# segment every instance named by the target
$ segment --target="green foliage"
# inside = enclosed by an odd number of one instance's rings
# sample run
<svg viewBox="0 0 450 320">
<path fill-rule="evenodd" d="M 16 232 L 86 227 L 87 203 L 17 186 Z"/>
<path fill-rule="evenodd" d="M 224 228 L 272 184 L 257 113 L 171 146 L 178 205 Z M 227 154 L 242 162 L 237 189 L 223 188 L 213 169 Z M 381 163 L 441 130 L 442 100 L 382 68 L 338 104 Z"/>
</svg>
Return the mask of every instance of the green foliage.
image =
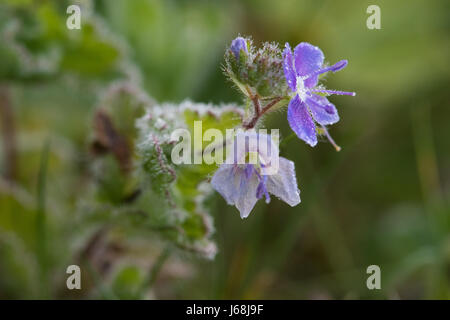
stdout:
<svg viewBox="0 0 450 320">
<path fill-rule="evenodd" d="M 174 240 L 179 247 L 199 253 L 209 258 L 215 257 L 215 248 L 210 239 L 213 229 L 211 216 L 202 203 L 210 192 L 210 187 L 203 183 L 216 168 L 216 165 L 196 164 L 184 164 L 176 165 L 171 162 L 171 151 L 178 141 L 173 141 L 172 132 L 177 129 L 190 129 L 192 152 L 203 152 L 193 147 L 200 144 L 202 137 L 194 133 L 194 121 L 202 121 L 203 132 L 211 127 L 223 131 L 235 127 L 241 122 L 242 116 L 241 110 L 230 106 L 215 107 L 211 105 L 196 104 L 186 100 L 178 106 L 171 104 L 156 105 L 148 108 L 147 112 L 138 122 L 139 134 L 138 151 L 144 176 L 149 182 L 153 190 L 167 200 L 167 215 L 176 216 L 175 223 L 171 226 L 179 232 Z"/>
<path fill-rule="evenodd" d="M 0 49 L 0 56 L 4 62 L 0 71 L 0 79 L 7 80 L 36 81 L 48 79 L 59 75 L 74 74 L 81 76 L 101 79 L 121 72 L 119 62 L 123 58 L 122 50 L 118 44 L 118 40 L 107 34 L 102 22 L 96 15 L 83 14 L 83 28 L 79 30 L 69 30 L 66 26 L 66 15 L 65 11 L 66 7 L 56 1 L 46 1 L 44 2 L 36 2 L 31 6 L 26 6 L 21 2 L 15 2 L 11 5 L 0 4 L 1 14 L 0 35 L 3 40 Z"/>
</svg>

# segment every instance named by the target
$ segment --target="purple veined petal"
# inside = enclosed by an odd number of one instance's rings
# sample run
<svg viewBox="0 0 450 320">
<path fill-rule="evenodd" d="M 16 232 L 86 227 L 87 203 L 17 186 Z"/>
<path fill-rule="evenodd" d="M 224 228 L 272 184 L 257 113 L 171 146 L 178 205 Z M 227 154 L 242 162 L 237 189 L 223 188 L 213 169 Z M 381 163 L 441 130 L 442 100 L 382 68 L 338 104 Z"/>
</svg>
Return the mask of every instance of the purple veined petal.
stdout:
<svg viewBox="0 0 450 320">
<path fill-rule="evenodd" d="M 302 76 L 307 76 L 313 74 L 320 69 L 322 65 L 324 60 L 324 56 L 322 51 L 317 47 L 305 42 L 301 42 L 294 50 L 294 56 L 295 68 L 297 75 Z M 317 85 L 318 81 L 318 75 L 314 75 L 307 78 L 304 82 L 306 88 L 311 88 Z"/>
<path fill-rule="evenodd" d="M 247 164 L 245 167 L 244 171 L 244 175 L 246 179 L 249 179 L 253 173 L 254 167 L 252 164 Z"/>
<path fill-rule="evenodd" d="M 285 76 L 287 83 L 291 89 L 292 91 L 296 91 L 296 75 L 292 53 L 292 51 L 288 43 L 285 43 L 285 48 L 283 52 L 283 65 Z"/>
<path fill-rule="evenodd" d="M 232 42 L 230 46 L 230 49 L 233 53 L 236 59 L 239 60 L 240 55 L 240 51 L 242 50 L 247 54 L 248 54 L 247 43 L 245 39 L 241 37 L 236 37 Z"/>
<path fill-rule="evenodd" d="M 267 190 L 272 194 L 277 197 L 291 206 L 294 206 L 301 202 L 300 197 L 300 190 L 298 189 L 295 171 L 295 167 L 293 162 L 282 157 L 279 158 L 280 166 L 278 174 L 269 176 L 266 183 Z"/>
<path fill-rule="evenodd" d="M 288 121 L 292 130 L 296 133 L 299 138 L 303 140 L 310 145 L 314 147 L 317 143 L 316 128 L 314 123 L 305 104 L 301 102 L 299 96 L 297 95 L 290 101 L 287 113 Z"/>
<path fill-rule="evenodd" d="M 263 175 L 262 177 L 259 177 L 260 181 L 256 191 L 256 195 L 257 199 L 261 199 L 263 195 L 266 197 L 266 203 L 270 203 L 270 196 L 268 191 L 267 190 L 266 185 L 268 177 L 267 175 Z"/>
<path fill-rule="evenodd" d="M 245 169 L 241 169 L 240 180 L 239 189 L 235 191 L 237 193 L 236 197 L 239 197 L 239 193 L 240 195 L 247 187 L 248 183 L 250 180 L 253 174 L 254 170 L 254 166 L 250 164 L 246 164 L 244 168 Z"/>
<path fill-rule="evenodd" d="M 211 184 L 214 189 L 219 192 L 229 205 L 235 205 L 240 212 L 241 218 L 246 218 L 250 213 L 257 201 L 258 200 L 256 196 L 259 179 L 256 174 L 251 174 L 249 178 L 246 177 L 245 169 L 229 164 L 222 164 L 212 177 Z"/>
<path fill-rule="evenodd" d="M 313 117 L 316 122 L 322 125 L 328 125 L 333 124 L 339 121 L 339 116 L 336 108 L 333 104 L 329 102 L 327 98 L 317 95 L 312 95 L 306 99 L 306 103 Z"/>
<path fill-rule="evenodd" d="M 241 180 L 241 169 L 231 164 L 222 164 L 215 173 L 212 178 L 211 183 L 212 187 L 222 196 L 229 205 L 234 205 L 239 195 L 239 192 Z"/>
<path fill-rule="evenodd" d="M 236 208 L 240 211 L 240 216 L 242 219 L 247 218 L 253 208 L 258 200 L 256 196 L 257 192 L 257 188 L 259 184 L 259 178 L 254 173 L 248 181 L 245 189 L 241 191 L 236 200 L 235 204 Z"/>
</svg>

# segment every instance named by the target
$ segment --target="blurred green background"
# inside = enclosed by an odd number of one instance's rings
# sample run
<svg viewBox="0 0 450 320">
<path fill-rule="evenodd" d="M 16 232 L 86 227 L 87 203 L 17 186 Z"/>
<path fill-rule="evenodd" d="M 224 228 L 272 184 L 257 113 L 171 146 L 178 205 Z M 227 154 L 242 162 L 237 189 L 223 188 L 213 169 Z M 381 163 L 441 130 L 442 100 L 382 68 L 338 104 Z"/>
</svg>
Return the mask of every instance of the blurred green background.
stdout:
<svg viewBox="0 0 450 320">
<path fill-rule="evenodd" d="M 408 299 L 450 299 L 450 115 L 449 100 L 450 6 L 448 1 L 324 1 L 284 1 L 127 0 L 63 1 L 0 0 L 0 41 L 1 168 L 3 176 L 0 185 L 0 298 L 133 298 L 130 292 L 146 284 L 144 297 L 160 299 L 357 299 L 367 298 Z M 247 220 L 241 220 L 237 211 L 216 194 L 209 202 L 216 230 L 213 239 L 217 242 L 218 254 L 212 262 L 178 251 L 167 253 L 164 242 L 152 237 L 117 236 L 113 241 L 86 249 L 91 260 L 103 272 L 93 272 L 93 280 L 78 293 L 65 293 L 66 266 L 76 263 L 76 254 L 92 233 L 92 224 L 79 223 L 77 214 L 89 177 L 88 141 L 91 133 L 93 111 L 101 93 L 108 83 L 124 76 L 140 78 L 147 94 L 157 101 L 179 102 L 186 98 L 203 102 L 242 104 L 242 98 L 221 72 L 224 49 L 237 34 L 252 36 L 257 45 L 265 41 L 288 42 L 293 46 L 304 41 L 320 46 L 330 64 L 342 59 L 349 59 L 348 68 L 327 78 L 326 87 L 358 92 L 355 98 L 335 96 L 330 99 L 339 109 L 341 121 L 329 130 L 342 149 L 338 154 L 328 143 L 319 143 L 314 150 L 298 139 L 291 139 L 282 145 L 282 155 L 295 162 L 302 203 L 293 208 L 275 199 L 268 205 L 260 202 Z M 82 4 L 82 31 L 66 30 L 66 7 L 72 3 Z M 368 290 L 366 268 L 371 264 L 380 265 L 382 290 Z M 366 7 L 375 3 L 381 7 L 381 30 L 368 30 Z M 268 128 L 280 128 L 282 137 L 290 136 L 284 110 L 268 118 L 265 124 Z"/>
</svg>

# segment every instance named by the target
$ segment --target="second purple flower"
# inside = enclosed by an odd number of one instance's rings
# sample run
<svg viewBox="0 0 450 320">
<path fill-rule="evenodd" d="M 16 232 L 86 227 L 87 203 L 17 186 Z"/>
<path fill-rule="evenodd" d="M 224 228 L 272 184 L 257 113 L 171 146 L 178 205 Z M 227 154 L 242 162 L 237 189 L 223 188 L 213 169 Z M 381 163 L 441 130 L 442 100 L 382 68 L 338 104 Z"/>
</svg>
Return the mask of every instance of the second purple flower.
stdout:
<svg viewBox="0 0 450 320">
<path fill-rule="evenodd" d="M 300 139 L 312 146 L 317 145 L 317 136 L 316 123 L 320 125 L 330 141 L 338 150 L 338 147 L 329 135 L 325 126 L 339 122 L 339 116 L 336 108 L 324 95 L 330 95 L 334 94 L 355 96 L 355 92 L 350 92 L 331 90 L 318 86 L 318 76 L 329 71 L 336 72 L 347 66 L 347 60 L 342 60 L 331 66 L 327 67 L 323 67 L 324 57 L 323 52 L 317 47 L 305 42 L 303 42 L 296 46 L 293 53 L 287 42 L 283 54 L 283 64 L 286 80 L 289 87 L 295 95 L 294 95 L 289 104 L 287 113 L 290 126 Z"/>
</svg>

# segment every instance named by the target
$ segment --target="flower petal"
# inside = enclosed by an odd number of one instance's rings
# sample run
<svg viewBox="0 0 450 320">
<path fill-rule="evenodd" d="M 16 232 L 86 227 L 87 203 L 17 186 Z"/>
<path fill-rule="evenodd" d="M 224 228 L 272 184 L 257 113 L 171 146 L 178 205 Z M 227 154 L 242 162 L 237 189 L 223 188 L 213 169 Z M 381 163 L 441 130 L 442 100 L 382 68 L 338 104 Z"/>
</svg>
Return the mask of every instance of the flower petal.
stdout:
<svg viewBox="0 0 450 320">
<path fill-rule="evenodd" d="M 218 192 L 219 192 L 229 205 L 234 205 L 238 196 L 238 192 L 237 192 L 240 188 L 241 178 L 239 173 L 243 170 L 231 164 L 222 164 L 215 173 L 212 178 L 211 183 L 212 187 Z"/>
<path fill-rule="evenodd" d="M 235 204 L 237 208 L 240 212 L 240 216 L 242 219 L 247 218 L 253 208 L 258 200 L 256 196 L 257 192 L 257 188 L 259 184 L 259 180 L 256 174 L 253 174 L 249 180 L 247 181 L 246 188 L 240 191 Z"/>
<path fill-rule="evenodd" d="M 328 125 L 333 124 L 339 121 L 339 116 L 336 108 L 333 104 L 329 102 L 327 98 L 322 96 L 316 95 L 312 95 L 311 97 L 307 98 L 306 103 L 308 107 L 311 112 L 313 117 L 316 122 L 322 125 Z"/>
<path fill-rule="evenodd" d="M 300 139 L 304 140 L 305 142 L 314 147 L 317 143 L 316 130 L 315 125 L 311 117 L 305 104 L 301 102 L 297 94 L 290 102 L 288 108 L 287 115 L 290 126 Z"/>
<path fill-rule="evenodd" d="M 285 76 L 287 83 L 293 92 L 296 90 L 296 74 L 293 60 L 292 51 L 288 43 L 285 43 L 285 48 L 283 52 L 283 64 Z"/>
<path fill-rule="evenodd" d="M 278 174 L 269 176 L 266 183 L 266 187 L 269 192 L 282 200 L 291 206 L 294 206 L 301 202 L 300 197 L 300 192 L 298 188 L 297 183 L 295 172 L 295 167 L 293 162 L 282 157 L 280 157 L 279 169 Z"/>
<path fill-rule="evenodd" d="M 247 177 L 248 172 L 243 168 L 229 164 L 222 164 L 212 177 L 211 184 L 214 189 L 219 192 L 229 205 L 235 205 L 240 212 L 241 218 L 246 218 L 249 214 L 258 200 L 256 196 L 259 179 L 256 174 L 253 174 L 249 177 Z"/>
<path fill-rule="evenodd" d="M 301 42 L 294 50 L 295 69 L 298 75 L 302 76 L 306 76 L 311 74 L 319 70 L 323 64 L 324 58 L 323 52 L 317 47 L 305 42 Z M 311 88 L 317 85 L 318 80 L 318 76 L 314 75 L 305 80 L 305 87 Z"/>
</svg>

